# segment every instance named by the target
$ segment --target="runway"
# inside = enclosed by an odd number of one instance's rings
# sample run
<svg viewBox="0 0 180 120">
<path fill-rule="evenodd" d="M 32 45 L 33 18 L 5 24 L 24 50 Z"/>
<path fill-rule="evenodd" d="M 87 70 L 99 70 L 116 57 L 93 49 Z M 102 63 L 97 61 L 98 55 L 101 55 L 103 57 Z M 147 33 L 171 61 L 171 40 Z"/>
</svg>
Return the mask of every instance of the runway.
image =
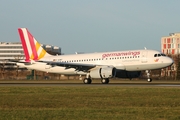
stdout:
<svg viewBox="0 0 180 120">
<path fill-rule="evenodd" d="M 20 86 L 25 87 L 42 86 L 47 86 L 51 87 L 60 86 L 58 87 L 65 86 L 78 86 L 91 87 L 96 86 L 101 87 L 105 86 L 106 87 L 111 86 L 128 87 L 180 87 L 180 81 L 163 81 L 157 80 L 159 81 L 148 82 L 144 80 L 137 81 L 121 80 L 113 80 L 108 84 L 100 84 L 102 83 L 98 80 L 95 80 L 91 83 L 93 84 L 84 84 L 82 81 L 78 80 L 64 80 L 59 81 L 43 80 L 42 81 L 34 80 L 28 81 L 30 80 L 16 81 L 7 81 L 3 80 L 5 81 L 0 81 L 0 87 L 9 86 Z"/>
<path fill-rule="evenodd" d="M 63 83 L 56 83 L 58 84 L 52 83 L 0 83 L 0 87 L 5 86 L 17 86 L 21 87 L 19 86 L 26 87 L 41 86 L 49 86 L 53 87 L 57 86 L 61 87 L 59 86 L 68 86 L 66 87 L 71 86 L 88 86 L 90 87 L 97 86 L 101 87 L 100 86 L 104 87 L 103 86 L 109 87 L 107 86 L 119 86 L 124 87 L 122 86 L 126 87 L 124 86 L 129 87 L 180 87 L 180 85 L 178 84 L 123 84 L 125 83 L 121 84 L 96 84 L 98 83 L 92 84 L 82 84 L 84 83 L 80 84 L 74 83 L 71 84 L 67 83 L 69 84 Z"/>
</svg>

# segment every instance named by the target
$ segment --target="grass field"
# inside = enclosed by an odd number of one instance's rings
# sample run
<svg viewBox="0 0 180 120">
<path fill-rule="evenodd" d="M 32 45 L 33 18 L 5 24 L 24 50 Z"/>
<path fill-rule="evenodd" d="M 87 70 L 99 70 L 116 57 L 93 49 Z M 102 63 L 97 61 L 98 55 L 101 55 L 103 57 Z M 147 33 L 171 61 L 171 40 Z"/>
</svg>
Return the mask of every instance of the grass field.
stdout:
<svg viewBox="0 0 180 120">
<path fill-rule="evenodd" d="M 50 120 L 63 119 L 67 120 L 71 119 L 84 120 L 96 119 L 97 120 L 111 119 L 124 120 L 180 120 L 180 88 L 164 87 L 115 87 L 111 86 L 105 87 L 99 87 L 81 86 L 75 87 L 71 86 L 67 87 L 61 87 L 0 87 L 0 120 L 17 120 L 21 119 L 26 120 L 32 119 L 33 120 Z"/>
</svg>

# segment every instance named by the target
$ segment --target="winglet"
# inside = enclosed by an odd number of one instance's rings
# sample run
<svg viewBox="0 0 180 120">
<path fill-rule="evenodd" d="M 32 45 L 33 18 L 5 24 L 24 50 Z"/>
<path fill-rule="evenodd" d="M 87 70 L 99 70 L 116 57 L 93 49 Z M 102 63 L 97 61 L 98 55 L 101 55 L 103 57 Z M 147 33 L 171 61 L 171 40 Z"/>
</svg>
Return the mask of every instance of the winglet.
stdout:
<svg viewBox="0 0 180 120">
<path fill-rule="evenodd" d="M 19 35 L 20 37 L 24 52 L 26 58 L 25 60 L 26 62 L 30 62 L 32 60 L 39 60 L 44 57 L 47 56 L 51 56 L 42 48 L 40 43 L 36 41 L 36 40 L 31 34 L 28 30 L 27 28 L 18 28 Z"/>
</svg>

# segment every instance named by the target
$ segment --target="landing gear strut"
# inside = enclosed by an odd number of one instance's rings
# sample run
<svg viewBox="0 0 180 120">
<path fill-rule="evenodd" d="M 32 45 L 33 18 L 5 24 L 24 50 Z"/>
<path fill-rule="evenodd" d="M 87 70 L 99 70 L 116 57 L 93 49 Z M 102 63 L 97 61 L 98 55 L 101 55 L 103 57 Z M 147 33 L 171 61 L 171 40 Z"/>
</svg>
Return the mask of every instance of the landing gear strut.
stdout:
<svg viewBox="0 0 180 120">
<path fill-rule="evenodd" d="M 146 71 L 147 77 L 147 81 L 150 82 L 152 82 L 152 78 L 150 78 L 150 73 L 147 69 Z"/>
</svg>

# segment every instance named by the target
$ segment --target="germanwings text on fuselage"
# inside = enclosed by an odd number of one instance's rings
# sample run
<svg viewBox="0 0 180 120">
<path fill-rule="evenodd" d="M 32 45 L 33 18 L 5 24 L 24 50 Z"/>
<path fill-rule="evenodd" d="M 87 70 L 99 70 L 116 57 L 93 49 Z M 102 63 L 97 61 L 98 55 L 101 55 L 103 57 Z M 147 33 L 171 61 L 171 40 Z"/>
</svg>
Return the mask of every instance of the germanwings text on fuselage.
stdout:
<svg viewBox="0 0 180 120">
<path fill-rule="evenodd" d="M 140 51 L 136 51 L 134 52 L 128 51 L 130 52 L 123 52 L 111 53 L 107 53 L 102 55 L 102 58 L 110 57 L 121 56 L 131 56 L 129 55 L 135 56 L 140 55 Z"/>
</svg>

